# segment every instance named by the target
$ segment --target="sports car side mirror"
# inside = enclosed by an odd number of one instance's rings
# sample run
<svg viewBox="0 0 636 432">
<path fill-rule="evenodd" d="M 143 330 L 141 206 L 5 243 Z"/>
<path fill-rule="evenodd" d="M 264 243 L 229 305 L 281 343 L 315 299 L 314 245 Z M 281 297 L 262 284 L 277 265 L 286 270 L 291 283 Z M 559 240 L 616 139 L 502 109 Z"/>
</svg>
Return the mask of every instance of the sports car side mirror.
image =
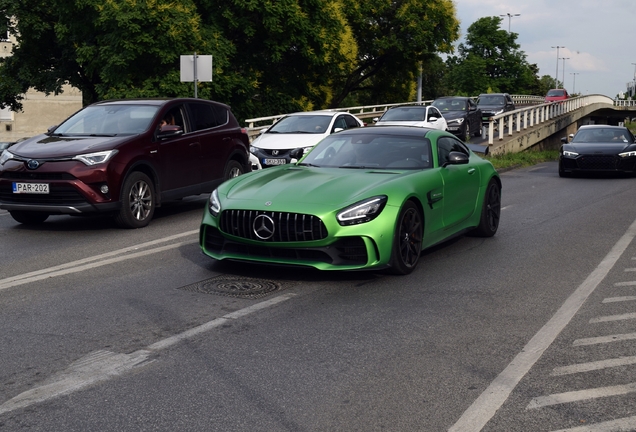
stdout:
<svg viewBox="0 0 636 432">
<path fill-rule="evenodd" d="M 448 159 L 444 166 L 449 165 L 456 165 L 467 164 L 469 161 L 469 156 L 464 153 L 460 152 L 452 151 L 449 154 Z"/>
<path fill-rule="evenodd" d="M 562 137 L 560 140 L 562 143 L 567 144 L 568 142 L 568 138 L 566 137 Z"/>
</svg>

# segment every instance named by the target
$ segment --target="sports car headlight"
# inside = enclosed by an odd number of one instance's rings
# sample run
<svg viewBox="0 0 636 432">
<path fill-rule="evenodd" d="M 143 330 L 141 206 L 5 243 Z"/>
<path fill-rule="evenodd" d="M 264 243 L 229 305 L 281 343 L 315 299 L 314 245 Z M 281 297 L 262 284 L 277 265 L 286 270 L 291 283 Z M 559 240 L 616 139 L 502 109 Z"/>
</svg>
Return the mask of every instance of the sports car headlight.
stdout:
<svg viewBox="0 0 636 432">
<path fill-rule="evenodd" d="M 337 214 L 338 223 L 343 226 L 352 225 L 368 222 L 376 218 L 384 208 L 387 201 L 387 196 L 377 196 L 365 200 L 352 205 L 344 209 Z"/>
<path fill-rule="evenodd" d="M 453 119 L 446 122 L 449 124 L 451 124 L 456 123 L 460 125 L 463 124 L 464 120 L 464 118 L 456 118 L 458 119 Z"/>
<path fill-rule="evenodd" d="M 579 154 L 575 152 L 569 151 L 564 150 L 563 152 L 563 156 L 568 157 L 575 157 L 579 155 Z"/>
<path fill-rule="evenodd" d="M 5 150 L 0 153 L 0 165 L 3 165 L 8 161 L 12 159 L 13 159 L 13 154 L 8 151 L 9 150 Z"/>
<path fill-rule="evenodd" d="M 619 156 L 624 158 L 627 157 L 631 157 L 636 156 L 636 151 L 631 151 L 627 152 L 619 153 Z"/>
<path fill-rule="evenodd" d="M 215 189 L 211 194 L 209 199 L 208 206 L 209 211 L 212 215 L 216 217 L 220 213 L 221 209 L 221 204 L 218 195 L 218 191 Z"/>
<path fill-rule="evenodd" d="M 116 154 L 118 153 L 118 150 L 108 150 L 110 151 L 105 151 L 75 156 L 71 159 L 80 161 L 89 166 L 95 165 L 106 162 L 110 159 Z"/>
</svg>

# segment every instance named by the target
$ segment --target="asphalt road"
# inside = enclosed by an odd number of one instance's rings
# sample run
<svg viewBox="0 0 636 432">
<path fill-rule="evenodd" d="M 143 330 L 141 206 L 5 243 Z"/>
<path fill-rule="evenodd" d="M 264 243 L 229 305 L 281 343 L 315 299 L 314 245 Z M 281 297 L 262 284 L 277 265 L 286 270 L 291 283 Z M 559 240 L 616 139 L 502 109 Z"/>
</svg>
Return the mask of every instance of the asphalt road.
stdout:
<svg viewBox="0 0 636 432">
<path fill-rule="evenodd" d="M 0 218 L 0 431 L 483 431 L 636 430 L 636 242 L 635 178 L 558 178 L 556 162 L 503 173 L 502 219 L 498 234 L 490 239 L 461 237 L 423 253 L 417 271 L 403 278 L 382 273 L 340 273 L 219 263 L 202 256 L 196 241 L 205 198 L 191 199 L 158 211 L 149 228 L 123 231 L 104 218 L 51 217 L 41 228 L 22 227 L 3 211 Z M 251 299 L 259 288 L 270 291 Z"/>
</svg>

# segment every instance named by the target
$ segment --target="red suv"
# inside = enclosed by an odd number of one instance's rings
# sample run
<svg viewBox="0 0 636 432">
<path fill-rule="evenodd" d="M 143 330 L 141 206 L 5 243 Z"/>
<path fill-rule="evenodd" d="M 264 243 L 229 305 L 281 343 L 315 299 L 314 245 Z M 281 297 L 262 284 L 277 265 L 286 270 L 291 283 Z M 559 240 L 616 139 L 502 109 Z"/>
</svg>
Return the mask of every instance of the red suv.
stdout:
<svg viewBox="0 0 636 432">
<path fill-rule="evenodd" d="M 552 89 L 550 90 L 549 90 L 545 97 L 545 101 L 546 103 L 565 100 L 569 98 L 569 95 L 565 89 Z"/>
<path fill-rule="evenodd" d="M 222 181 L 249 171 L 249 140 L 245 129 L 241 128 L 227 105 L 211 101 L 184 98 L 180 99 L 120 100 L 99 102 L 86 107 L 46 133 L 15 144 L 0 154 L 0 209 L 8 210 L 16 221 L 26 224 L 42 223 L 52 214 L 88 215 L 98 213 L 112 213 L 118 225 L 129 228 L 139 228 L 148 225 L 156 208 L 164 202 L 188 196 L 212 192 Z"/>
</svg>

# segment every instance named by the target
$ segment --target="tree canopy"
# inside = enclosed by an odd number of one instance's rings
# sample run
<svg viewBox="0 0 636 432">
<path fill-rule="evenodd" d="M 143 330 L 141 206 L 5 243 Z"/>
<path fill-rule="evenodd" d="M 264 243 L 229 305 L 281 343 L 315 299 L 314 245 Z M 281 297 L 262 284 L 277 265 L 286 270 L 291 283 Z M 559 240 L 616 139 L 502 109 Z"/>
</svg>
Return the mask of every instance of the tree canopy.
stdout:
<svg viewBox="0 0 636 432">
<path fill-rule="evenodd" d="M 0 0 L 0 9 L 10 20 L 9 31 L 18 39 L 12 56 L 2 59 L 0 66 L 0 104 L 19 111 L 24 93 L 31 87 L 46 93 L 59 93 L 66 82 L 82 90 L 85 104 L 111 98 L 193 96 L 193 83 L 180 83 L 179 56 L 194 53 L 214 55 L 213 83 L 199 83 L 198 96 L 229 103 L 239 118 L 337 106 L 347 99 L 362 99 L 382 104 L 388 95 L 403 98 L 412 97 L 419 65 L 428 62 L 439 65 L 434 53 L 451 51 L 459 29 L 452 0 L 378 0 L 374 1 L 330 0 L 23 0 Z"/>
<path fill-rule="evenodd" d="M 468 28 L 465 43 L 459 44 L 457 56 L 452 56 L 447 59 L 448 70 L 448 87 L 461 94 L 474 95 L 488 91 L 497 92 L 536 94 L 540 86 L 537 75 L 538 67 L 527 62 L 525 53 L 519 49 L 520 47 L 516 42 L 517 34 L 500 28 L 502 17 L 485 17 L 477 20 Z"/>
</svg>

